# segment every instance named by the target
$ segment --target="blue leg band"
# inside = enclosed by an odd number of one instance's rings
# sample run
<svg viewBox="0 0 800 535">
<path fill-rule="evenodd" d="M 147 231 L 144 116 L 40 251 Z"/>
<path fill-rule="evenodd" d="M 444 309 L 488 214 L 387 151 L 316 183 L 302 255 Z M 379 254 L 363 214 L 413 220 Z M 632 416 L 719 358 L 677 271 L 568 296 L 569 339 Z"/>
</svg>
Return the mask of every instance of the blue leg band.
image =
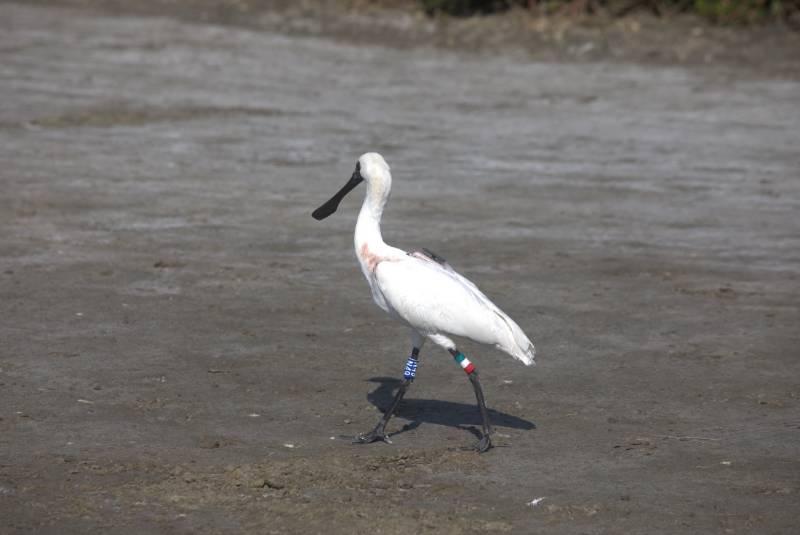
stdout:
<svg viewBox="0 0 800 535">
<path fill-rule="evenodd" d="M 404 371 L 404 379 L 409 380 L 413 380 L 415 377 L 418 363 L 417 359 L 413 357 L 409 357 L 406 363 Z"/>
</svg>

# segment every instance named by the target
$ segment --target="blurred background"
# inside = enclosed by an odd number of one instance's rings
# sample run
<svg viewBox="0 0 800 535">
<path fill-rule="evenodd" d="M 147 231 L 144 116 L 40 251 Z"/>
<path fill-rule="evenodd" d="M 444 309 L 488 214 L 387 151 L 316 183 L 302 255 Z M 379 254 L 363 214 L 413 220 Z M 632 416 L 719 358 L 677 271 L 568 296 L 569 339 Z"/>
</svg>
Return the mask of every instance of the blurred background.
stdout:
<svg viewBox="0 0 800 535">
<path fill-rule="evenodd" d="M 800 330 L 800 44 L 797 2 L 770 0 L 469 1 L 29 0 L 0 5 L 0 533 L 606 533 L 793 533 L 800 494 Z M 309 214 L 347 181 L 360 153 L 380 151 L 393 169 L 393 193 L 382 223 L 386 242 L 405 249 L 431 248 L 468 277 L 521 325 L 537 346 L 537 368 L 526 368 L 493 350 L 464 342 L 462 349 L 478 367 L 496 428 L 496 449 L 481 457 L 467 450 L 479 421 L 470 384 L 446 352 L 425 346 L 416 381 L 390 428 L 394 445 L 351 446 L 350 437 L 370 429 L 386 406 L 410 350 L 408 333 L 375 307 L 352 252 L 352 232 L 363 188 L 348 196 L 333 217 L 317 223 Z"/>
</svg>

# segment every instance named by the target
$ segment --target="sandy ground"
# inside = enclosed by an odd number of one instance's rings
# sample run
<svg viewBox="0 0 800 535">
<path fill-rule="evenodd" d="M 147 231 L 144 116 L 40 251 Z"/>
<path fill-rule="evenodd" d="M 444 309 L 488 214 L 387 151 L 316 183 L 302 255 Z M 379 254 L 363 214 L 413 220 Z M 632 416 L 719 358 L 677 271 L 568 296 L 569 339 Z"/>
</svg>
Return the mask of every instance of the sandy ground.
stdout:
<svg viewBox="0 0 800 535">
<path fill-rule="evenodd" d="M 1 4 L 0 14 L 0 533 L 797 533 L 800 502 L 800 268 L 800 82 L 785 78 L 746 76 L 728 67 L 658 67 L 599 62 L 580 65 L 466 56 L 427 47 L 399 50 L 157 18 L 111 17 L 85 11 Z M 407 333 L 374 307 L 352 253 L 351 233 L 362 190 L 346 200 L 334 218 L 316 223 L 309 213 L 348 179 L 359 153 L 380 150 L 393 167 L 395 184 L 383 231 L 389 242 L 405 248 L 430 247 L 480 286 L 536 340 L 539 366 L 527 369 L 504 355 L 464 342 L 465 353 L 478 365 L 497 430 L 495 450 L 480 456 L 468 450 L 479 422 L 469 382 L 447 353 L 426 345 L 417 381 L 392 424 L 394 445 L 352 446 L 347 438 L 372 427 L 391 395 L 410 349 Z"/>
</svg>

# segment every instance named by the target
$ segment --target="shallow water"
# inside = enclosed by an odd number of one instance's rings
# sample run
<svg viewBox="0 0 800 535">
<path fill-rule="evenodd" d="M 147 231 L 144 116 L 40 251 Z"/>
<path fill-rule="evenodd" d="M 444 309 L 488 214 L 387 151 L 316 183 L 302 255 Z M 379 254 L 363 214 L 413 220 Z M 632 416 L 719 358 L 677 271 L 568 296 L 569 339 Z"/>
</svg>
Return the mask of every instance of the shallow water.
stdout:
<svg viewBox="0 0 800 535">
<path fill-rule="evenodd" d="M 522 63 L 504 59 L 472 59 L 432 49 L 402 51 L 256 33 L 222 27 L 180 24 L 169 20 L 104 19 L 99 33 L 96 20 L 5 6 L 4 48 L 0 109 L 5 167 L 10 172 L 25 163 L 21 189 L 32 188 L 39 177 L 58 175 L 57 185 L 77 195 L 102 187 L 108 197 L 121 192 L 165 206 L 189 206 L 192 212 L 225 211 L 231 225 L 258 212 L 256 207 L 275 199 L 289 201 L 291 215 L 298 218 L 340 184 L 360 152 L 381 151 L 395 170 L 395 200 L 386 225 L 404 241 L 447 219 L 435 210 L 446 197 L 452 209 L 482 216 L 458 221 L 458 228 L 471 236 L 554 239 L 576 248 L 635 242 L 643 247 L 697 250 L 722 262 L 737 260 L 772 269 L 796 268 L 800 248 L 798 227 L 780 229 L 799 204 L 800 87 L 796 81 L 740 80 L 720 72 L 603 64 L 583 65 Z M 407 211 L 424 200 L 432 203 L 417 227 Z M 113 212 L 91 218 L 101 228 Z M 352 221 L 343 216 L 330 224 L 347 228 Z M 599 228 L 587 229 L 586 216 L 600 221 Z M 308 233 L 320 231 L 308 220 Z"/>
</svg>

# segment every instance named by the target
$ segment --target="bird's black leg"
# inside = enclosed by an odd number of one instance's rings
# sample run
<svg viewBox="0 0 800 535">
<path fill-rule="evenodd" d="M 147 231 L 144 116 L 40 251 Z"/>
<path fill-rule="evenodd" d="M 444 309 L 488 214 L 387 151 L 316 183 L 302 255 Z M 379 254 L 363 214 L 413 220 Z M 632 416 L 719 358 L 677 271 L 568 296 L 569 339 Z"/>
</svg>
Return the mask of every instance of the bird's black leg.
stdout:
<svg viewBox="0 0 800 535">
<path fill-rule="evenodd" d="M 479 379 L 477 370 L 468 376 L 474 389 L 482 420 L 483 436 L 476 446 L 477 451 L 480 453 L 484 453 L 493 447 L 490 436 L 493 432 L 489 418 L 481 385 Z"/>
<path fill-rule="evenodd" d="M 373 430 L 365 434 L 360 434 L 355 437 L 354 443 L 366 444 L 378 441 L 383 441 L 387 443 L 391 443 L 385 432 L 386 426 L 402 400 L 405 393 L 415 378 L 420 349 L 416 347 L 414 347 L 405 367 L 404 374 L 404 379 L 397 392 L 389 409 L 385 411 L 382 417 Z"/>
<path fill-rule="evenodd" d="M 482 389 L 476 368 L 461 352 L 454 348 L 449 351 L 454 358 L 462 367 L 467 374 L 475 392 L 476 399 L 482 420 L 482 426 L 483 434 L 479 442 L 475 445 L 475 449 L 480 453 L 484 453 L 493 447 L 490 436 L 493 432 L 489 418 Z"/>
</svg>

